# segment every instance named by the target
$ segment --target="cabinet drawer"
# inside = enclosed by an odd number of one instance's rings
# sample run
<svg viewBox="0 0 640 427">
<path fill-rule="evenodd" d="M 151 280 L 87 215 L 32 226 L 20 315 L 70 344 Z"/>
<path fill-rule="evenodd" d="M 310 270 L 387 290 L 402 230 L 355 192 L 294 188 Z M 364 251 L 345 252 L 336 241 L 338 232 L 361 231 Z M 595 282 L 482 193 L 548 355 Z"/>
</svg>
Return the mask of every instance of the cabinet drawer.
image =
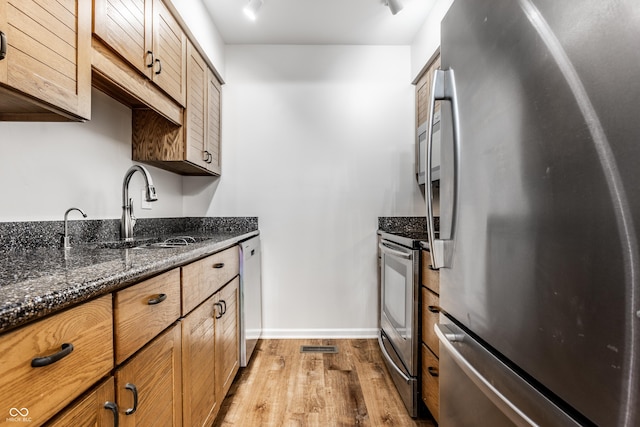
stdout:
<svg viewBox="0 0 640 427">
<path fill-rule="evenodd" d="M 439 357 L 439 341 L 434 331 L 434 325 L 438 323 L 440 315 L 439 310 L 439 296 L 435 294 L 423 286 L 421 289 L 422 293 L 422 340 L 435 355 Z"/>
<path fill-rule="evenodd" d="M 422 266 L 421 277 L 422 285 L 425 286 L 434 292 L 439 295 L 440 291 L 439 290 L 440 283 L 439 278 L 439 271 L 430 269 L 431 261 L 430 253 L 426 250 L 422 250 Z"/>
<path fill-rule="evenodd" d="M 180 278 L 179 269 L 175 269 L 168 272 L 117 292 L 114 299 L 115 352 L 117 365 L 121 363 L 180 317 Z"/>
<path fill-rule="evenodd" d="M 239 251 L 236 245 L 232 247 L 190 264 L 182 268 L 182 283 L 183 289 L 182 314 L 185 315 L 191 311 L 199 304 L 218 290 L 239 273 Z"/>
<path fill-rule="evenodd" d="M 9 416 L 19 416 L 18 411 L 27 412 L 31 421 L 28 425 L 40 425 L 85 391 L 113 368 L 113 353 L 111 295 L 107 295 L 54 315 L 0 336 L 0 413 L 3 419 Z M 57 361 L 50 363 L 44 358 L 55 355 L 62 356 Z M 46 366 L 33 367 L 34 363 Z"/>
<path fill-rule="evenodd" d="M 439 420 L 439 361 L 431 351 L 422 343 L 422 389 L 421 389 L 423 401 L 437 422 Z"/>
</svg>

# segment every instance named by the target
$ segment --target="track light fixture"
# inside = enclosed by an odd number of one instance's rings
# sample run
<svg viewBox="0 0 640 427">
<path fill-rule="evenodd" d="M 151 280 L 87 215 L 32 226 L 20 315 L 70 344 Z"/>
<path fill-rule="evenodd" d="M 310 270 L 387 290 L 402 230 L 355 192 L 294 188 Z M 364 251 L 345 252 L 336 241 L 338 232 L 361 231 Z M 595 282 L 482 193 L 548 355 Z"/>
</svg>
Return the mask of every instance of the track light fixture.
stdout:
<svg viewBox="0 0 640 427">
<path fill-rule="evenodd" d="M 249 0 L 248 4 L 247 4 L 243 10 L 246 16 L 253 21 L 255 21 L 257 17 L 258 12 L 262 5 L 263 4 L 263 0 Z"/>
<path fill-rule="evenodd" d="M 386 0 L 386 4 L 389 8 L 392 14 L 395 15 L 400 11 L 402 10 L 403 6 L 401 2 L 401 0 Z"/>
</svg>

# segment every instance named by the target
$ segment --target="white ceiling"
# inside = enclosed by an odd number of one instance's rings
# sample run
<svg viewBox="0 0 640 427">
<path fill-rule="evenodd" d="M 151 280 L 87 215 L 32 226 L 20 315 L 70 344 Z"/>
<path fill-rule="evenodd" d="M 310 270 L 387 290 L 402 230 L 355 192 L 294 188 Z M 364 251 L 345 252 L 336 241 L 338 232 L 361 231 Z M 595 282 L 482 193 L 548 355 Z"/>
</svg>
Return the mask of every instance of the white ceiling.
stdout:
<svg viewBox="0 0 640 427">
<path fill-rule="evenodd" d="M 434 4 L 436 0 L 401 0 L 404 7 L 397 15 L 392 15 L 384 0 L 265 0 L 256 21 L 251 21 L 246 18 L 242 10 L 249 0 L 203 0 L 217 28 L 226 44 L 335 44 L 358 45 L 410 45 Z"/>
</svg>

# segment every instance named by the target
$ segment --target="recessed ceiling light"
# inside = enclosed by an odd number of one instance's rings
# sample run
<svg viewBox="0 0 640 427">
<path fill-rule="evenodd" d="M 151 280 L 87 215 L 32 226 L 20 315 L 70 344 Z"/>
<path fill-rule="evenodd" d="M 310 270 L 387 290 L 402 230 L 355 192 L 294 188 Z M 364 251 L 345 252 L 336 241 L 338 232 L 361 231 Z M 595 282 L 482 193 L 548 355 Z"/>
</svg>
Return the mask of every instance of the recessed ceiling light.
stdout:
<svg viewBox="0 0 640 427">
<path fill-rule="evenodd" d="M 389 8 L 392 14 L 395 15 L 400 11 L 402 10 L 403 6 L 400 0 L 386 0 L 386 4 Z"/>
<path fill-rule="evenodd" d="M 255 21 L 257 17 L 257 14 L 263 3 L 263 0 L 250 0 L 243 10 L 246 16 L 253 21 Z"/>
</svg>

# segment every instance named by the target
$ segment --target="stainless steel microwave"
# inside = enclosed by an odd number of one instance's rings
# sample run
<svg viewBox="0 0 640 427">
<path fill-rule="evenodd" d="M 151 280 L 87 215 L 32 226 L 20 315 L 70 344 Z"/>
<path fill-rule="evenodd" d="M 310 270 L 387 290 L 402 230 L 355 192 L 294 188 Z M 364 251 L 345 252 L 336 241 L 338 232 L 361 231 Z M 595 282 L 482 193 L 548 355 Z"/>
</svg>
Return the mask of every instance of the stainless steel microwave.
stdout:
<svg viewBox="0 0 640 427">
<path fill-rule="evenodd" d="M 436 111 L 434 114 L 434 123 L 432 129 L 433 146 L 432 151 L 433 158 L 431 162 L 432 181 L 440 180 L 440 145 L 441 141 L 440 128 L 440 111 Z M 418 179 L 419 184 L 425 184 L 426 176 L 426 168 L 427 160 L 426 156 L 427 144 L 427 121 L 418 127 L 417 133 L 419 148 L 419 157 L 418 162 L 419 166 Z"/>
</svg>

